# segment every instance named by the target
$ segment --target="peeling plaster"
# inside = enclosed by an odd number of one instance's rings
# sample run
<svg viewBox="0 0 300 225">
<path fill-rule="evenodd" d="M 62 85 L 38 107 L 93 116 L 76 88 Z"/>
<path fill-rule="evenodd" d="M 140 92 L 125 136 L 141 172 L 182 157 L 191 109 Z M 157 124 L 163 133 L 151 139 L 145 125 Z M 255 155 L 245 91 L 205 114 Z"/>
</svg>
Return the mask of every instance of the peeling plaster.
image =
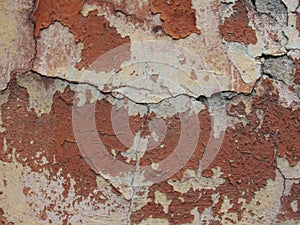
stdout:
<svg viewBox="0 0 300 225">
<path fill-rule="evenodd" d="M 266 1 L 212 1 L 155 1 L 77 0 L 73 2 L 48 0 L 41 1 L 0 2 L 0 43 L 0 68 L 2 72 L 0 88 L 1 122 L 0 138 L 2 146 L 0 156 L 0 221 L 6 224 L 173 224 L 299 224 L 299 165 L 299 102 L 299 31 L 297 25 L 299 2 L 286 0 Z M 76 133 L 78 128 L 86 134 L 85 139 L 90 145 L 89 151 L 84 151 Z M 73 120 L 79 109 L 91 109 L 95 117 L 83 110 L 79 128 Z M 83 130 L 94 118 L 97 140 L 93 139 L 89 129 Z M 106 155 L 94 146 L 100 141 L 103 145 Z M 181 143 L 185 151 L 177 152 Z M 110 156 L 111 161 L 100 161 Z M 119 165 L 129 166 L 120 170 Z"/>
</svg>

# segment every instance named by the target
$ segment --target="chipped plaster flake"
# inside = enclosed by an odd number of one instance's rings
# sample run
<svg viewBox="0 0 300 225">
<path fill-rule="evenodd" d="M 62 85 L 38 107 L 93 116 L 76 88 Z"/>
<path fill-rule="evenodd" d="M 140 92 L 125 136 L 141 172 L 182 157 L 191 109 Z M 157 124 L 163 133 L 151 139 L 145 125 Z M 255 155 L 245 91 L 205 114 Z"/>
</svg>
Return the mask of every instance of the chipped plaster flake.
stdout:
<svg viewBox="0 0 300 225">
<path fill-rule="evenodd" d="M 177 41 L 182 44 L 182 46 L 189 49 L 194 52 L 194 54 L 201 58 L 201 65 L 198 66 L 197 70 L 212 71 L 216 74 L 218 74 L 215 79 L 219 82 L 220 88 L 222 90 L 230 89 L 238 92 L 242 91 L 249 92 L 247 86 L 243 86 L 243 81 L 238 77 L 240 76 L 237 70 L 235 69 L 227 55 L 226 50 L 222 42 L 222 37 L 220 33 L 218 20 L 219 21 L 221 16 L 216 7 L 215 1 L 212 0 L 208 1 L 193 1 L 193 6 L 196 10 L 196 15 L 197 27 L 202 31 L 200 36 L 195 35 L 191 35 L 183 40 Z M 232 80 L 236 81 L 236 86 L 232 86 Z M 206 10 L 210 8 L 216 8 L 216 10 Z M 213 81 L 208 84 L 212 86 Z M 250 87 L 254 84 L 249 84 Z"/>
<path fill-rule="evenodd" d="M 279 93 L 279 97 L 280 103 L 283 107 L 290 107 L 295 110 L 296 109 L 298 109 L 300 105 L 300 99 L 298 95 L 295 91 L 290 90 L 283 82 L 275 81 L 274 80 L 274 85 L 277 89 Z M 288 81 L 287 83 L 289 83 Z"/>
<path fill-rule="evenodd" d="M 284 24 L 286 22 L 287 18 L 287 12 L 285 4 L 280 0 L 256 0 L 255 2 L 256 10 L 260 13 L 269 14 L 267 15 L 273 18 L 280 24 Z"/>
<path fill-rule="evenodd" d="M 128 101 L 128 99 L 117 99 L 111 96 L 109 96 L 106 98 L 109 103 L 111 103 L 115 108 L 116 106 L 116 110 L 123 108 L 127 110 L 128 110 L 128 116 L 136 116 L 138 115 L 142 117 L 142 116 L 146 116 L 148 112 L 148 107 L 144 105 L 138 104 L 132 101 Z"/>
<path fill-rule="evenodd" d="M 240 103 L 241 101 L 245 106 L 245 111 L 248 116 L 252 111 L 253 102 L 253 98 L 252 98 L 248 96 L 242 95 L 240 95 L 238 96 L 231 101 L 231 104 L 236 105 Z"/>
<path fill-rule="evenodd" d="M 231 61 L 237 68 L 242 78 L 245 83 L 250 83 L 254 82 L 260 77 L 260 73 L 261 71 L 260 62 L 255 60 L 254 58 L 250 56 L 247 50 L 246 46 L 240 43 L 233 43 L 235 42 L 227 44 L 227 53 Z"/>
<path fill-rule="evenodd" d="M 136 102 L 145 103 L 157 103 L 164 99 L 176 96 L 176 95 L 185 94 L 195 97 L 202 95 L 210 96 L 212 93 L 224 90 L 228 82 L 222 75 L 216 74 L 212 71 L 198 70 L 199 66 L 194 66 L 195 62 L 201 63 L 197 56 L 189 50 L 173 43 L 160 41 L 143 41 L 131 44 L 131 53 L 132 59 L 121 64 L 123 69 L 115 73 L 113 71 L 108 73 L 82 70 L 80 72 L 73 68 L 69 68 L 66 72 L 57 75 L 70 80 L 74 80 L 80 82 L 85 82 L 97 85 L 100 89 L 104 89 L 105 84 L 114 93 L 124 95 Z M 105 61 L 108 55 L 104 55 L 95 61 L 95 65 L 101 61 Z M 164 52 L 170 52 L 174 57 L 168 59 Z M 183 66 L 181 61 L 184 55 L 187 60 Z M 195 78 L 190 76 L 193 70 L 196 73 Z M 157 47 L 160 51 L 153 53 Z"/>
<path fill-rule="evenodd" d="M 120 193 L 122 194 L 123 198 L 127 200 L 127 201 L 131 200 L 135 197 L 134 193 L 137 191 L 135 191 L 136 187 L 146 187 L 146 188 L 152 185 L 153 183 L 152 181 L 146 180 L 144 174 L 140 172 L 139 168 L 134 172 L 125 172 L 127 173 L 122 172 L 117 176 L 113 176 L 107 173 L 105 173 L 101 171 L 99 171 L 99 173 L 104 179 L 109 180 L 109 181 L 113 186 L 117 188 Z"/>
<path fill-rule="evenodd" d="M 232 208 L 233 204 L 230 203 L 230 198 L 229 200 L 228 196 L 225 195 L 224 198 L 221 208 L 219 211 L 222 213 L 225 213 L 227 216 L 228 211 Z"/>
<path fill-rule="evenodd" d="M 191 188 L 194 190 L 208 189 L 212 189 L 214 190 L 220 185 L 225 182 L 225 179 L 221 178 L 222 173 L 223 174 L 220 170 L 220 168 L 216 168 L 218 169 L 213 169 L 214 174 L 213 174 L 212 178 L 210 178 L 202 177 L 200 174 L 193 170 L 186 170 L 183 177 L 182 181 L 180 181 L 168 180 L 168 183 L 173 186 L 175 191 L 177 191 L 181 193 L 187 193 L 190 189 Z"/>
<path fill-rule="evenodd" d="M 17 46 L 13 44 L 18 34 L 17 35 L 18 28 L 17 19 L 14 14 L 14 9 L 18 7 L 17 6 L 14 2 L 10 3 L 7 1 L 1 1 L 0 6 L 1 4 L 1 9 L 0 14 L 1 18 L 0 23 L 1 37 L 1 47 L 4 48 L 8 46 L 11 47 L 11 50 L 15 51 L 17 50 Z M 5 50 L 1 49 L 0 55 L 1 57 L 5 55 Z"/>
<path fill-rule="evenodd" d="M 6 152 L 7 150 L 7 143 L 6 138 L 3 138 L 3 151 Z"/>
<path fill-rule="evenodd" d="M 292 209 L 294 212 L 298 212 L 298 202 L 299 201 L 295 200 L 290 204 Z"/>
<path fill-rule="evenodd" d="M 95 88 L 91 86 L 86 84 L 82 84 L 74 85 L 58 79 L 53 80 L 53 82 L 47 85 L 43 82 L 41 78 L 37 76 L 33 73 L 30 72 L 25 75 L 21 75 L 17 76 L 17 83 L 21 86 L 27 89 L 30 99 L 29 97 L 30 108 L 34 109 L 37 115 L 40 116 L 44 113 L 49 113 L 51 110 L 53 102 L 53 97 L 56 92 L 63 93 L 68 85 L 71 90 L 76 92 L 76 98 L 79 98 L 78 106 L 81 106 L 88 102 L 91 103 L 95 102 L 97 100 L 101 100 L 104 96 L 100 92 L 100 91 Z M 89 90 L 90 96 L 87 100 L 86 91 Z"/>
<path fill-rule="evenodd" d="M 142 26 L 138 26 L 132 22 L 128 21 L 128 19 L 126 15 L 122 13 L 111 14 L 109 11 L 104 9 L 96 4 L 84 3 L 83 7 L 81 11 L 82 15 L 86 17 L 90 11 L 97 9 L 98 11 L 98 16 L 103 16 L 109 21 L 111 26 L 116 28 L 118 32 L 123 37 L 130 36 L 131 41 L 137 41 L 144 40 L 146 37 L 152 40 L 156 40 L 156 35 L 152 31 L 152 27 L 157 26 L 161 26 L 162 22 L 159 14 L 152 15 L 147 17 L 144 22 Z M 167 36 L 161 38 L 165 40 L 171 40 L 171 38 Z M 142 1 L 138 1 L 139 4 L 142 4 Z M 148 1 L 144 1 L 147 3 L 148 5 Z"/>
<path fill-rule="evenodd" d="M 130 148 L 124 152 L 121 152 L 121 153 L 126 159 L 126 160 L 128 164 L 131 160 L 135 161 L 139 161 L 144 155 L 147 150 L 148 143 L 148 139 L 147 137 L 145 138 L 141 137 L 141 132 L 137 132 L 134 138 L 132 146 L 127 146 Z M 126 145 L 128 143 L 122 143 Z"/>
<path fill-rule="evenodd" d="M 235 0 L 224 0 L 226 1 L 221 1 L 221 3 L 226 3 L 220 5 L 221 13 L 220 15 L 222 23 L 224 23 L 225 19 L 230 17 L 233 13 L 234 11 L 233 7 L 235 4 Z"/>
<path fill-rule="evenodd" d="M 84 17 L 87 17 L 89 13 L 89 12 L 94 11 L 92 10 L 99 8 L 95 5 L 92 5 L 88 3 L 84 3 L 84 4 L 80 12 Z"/>
<path fill-rule="evenodd" d="M 63 193 L 65 189 L 64 186 L 65 180 L 60 176 L 60 172 L 57 173 L 56 178 L 50 180 L 45 174 L 39 173 L 31 173 L 24 174 L 22 181 L 24 183 L 24 187 L 30 188 L 30 195 L 26 195 L 26 202 L 34 203 L 33 207 L 35 214 L 39 214 L 41 210 L 48 209 L 50 205 L 54 205 L 50 210 L 46 210 L 47 219 L 51 219 L 54 224 L 62 224 L 63 219 L 57 212 L 62 208 L 68 211 L 70 214 L 68 219 L 71 224 L 87 224 L 91 225 L 96 224 L 120 224 L 124 223 L 126 216 L 126 206 L 129 204 L 124 200 L 110 196 L 104 205 L 95 201 L 91 201 L 90 197 L 85 198 L 81 201 L 76 201 L 77 197 L 74 188 L 75 182 L 71 177 L 71 186 L 68 191 L 67 198 L 63 201 L 61 201 Z M 110 205 L 110 208 L 115 210 L 109 210 L 107 205 Z M 76 203 L 70 204 L 70 202 L 76 202 Z"/>
<path fill-rule="evenodd" d="M 291 59 L 295 60 L 299 60 L 300 58 L 300 50 L 298 49 L 294 49 L 290 50 L 287 54 Z"/>
<path fill-rule="evenodd" d="M 83 43 L 76 43 L 75 39 L 73 34 L 69 32 L 69 29 L 58 22 L 53 23 L 46 29 L 42 30 L 40 35 L 41 35 L 37 42 L 37 55 L 34 64 L 34 70 L 39 73 L 52 77 L 56 77 L 60 71 L 65 71 L 69 67 L 80 61 L 81 57 L 81 52 L 83 48 Z"/>
<path fill-rule="evenodd" d="M 286 6 L 288 8 L 288 12 L 292 12 L 296 11 L 297 6 L 299 5 L 299 1 L 295 0 L 282 0 L 282 1 Z"/>
<path fill-rule="evenodd" d="M 192 223 L 192 225 L 200 224 L 203 225 L 209 225 L 209 221 L 210 221 L 214 218 L 213 213 L 213 209 L 212 209 L 213 207 L 211 206 L 206 208 L 205 208 L 203 212 L 200 215 L 200 219 L 195 218 L 194 220 L 199 220 L 199 222 L 197 223 Z M 206 223 L 204 222 L 205 220 L 206 222 Z M 218 219 L 217 221 L 219 221 Z"/>
<path fill-rule="evenodd" d="M 150 112 L 154 112 L 158 119 L 159 118 L 165 118 L 163 119 L 169 118 L 177 114 L 177 113 L 181 113 L 188 112 L 190 116 L 192 114 L 197 114 L 201 111 L 205 109 L 205 105 L 202 103 L 193 99 L 183 95 L 179 95 L 179 96 L 172 98 L 167 99 L 161 102 L 157 105 L 150 105 L 149 110 L 150 108 Z"/>
<path fill-rule="evenodd" d="M 288 39 L 288 42 L 286 46 L 287 48 L 294 49 L 300 48 L 300 41 L 299 32 L 296 28 L 295 30 L 296 25 L 297 15 L 294 13 L 289 13 L 288 16 L 288 25 L 284 32 Z"/>
<path fill-rule="evenodd" d="M 49 113 L 51 110 L 52 105 L 53 101 L 53 95 L 58 91 L 62 93 L 67 85 L 63 82 L 59 80 L 56 80 L 51 84 L 47 87 L 46 86 L 42 81 L 42 79 L 36 76 L 35 77 L 33 73 L 29 73 L 25 75 L 27 76 L 17 76 L 17 83 L 21 86 L 27 89 L 27 91 L 30 97 L 29 99 L 30 103 L 30 108 L 34 109 L 37 115 L 40 116 L 44 113 Z"/>
<path fill-rule="evenodd" d="M 287 159 L 283 158 L 277 157 L 277 166 L 285 177 L 285 178 L 290 179 L 300 179 L 300 173 L 299 175 L 300 167 L 300 162 L 296 165 L 292 167 L 289 166 L 289 163 Z"/>
<path fill-rule="evenodd" d="M 168 213 L 169 206 L 172 201 L 172 200 L 167 198 L 167 196 L 163 193 L 159 191 L 157 191 L 153 194 L 155 194 L 155 203 L 157 204 L 161 204 L 163 207 L 164 212 L 167 213 Z"/>
<path fill-rule="evenodd" d="M 219 2 L 229 4 L 233 4 L 237 1 L 235 0 L 222 0 Z"/>
<path fill-rule="evenodd" d="M 212 130 L 213 136 L 215 139 L 219 139 L 223 137 L 223 135 L 227 128 L 227 115 L 225 109 L 225 107 L 221 107 L 214 109 L 210 110 L 210 114 L 213 120 L 213 128 Z M 209 148 L 209 146 L 206 147 Z"/>
<path fill-rule="evenodd" d="M 254 58 L 263 55 L 261 54 L 272 55 L 277 56 L 284 55 L 287 51 L 284 45 L 286 42 L 286 38 L 282 32 L 285 27 L 281 26 L 268 16 L 264 14 L 258 14 L 250 10 L 250 19 L 249 24 L 255 29 L 258 42 L 254 45 L 248 45 L 248 54 Z M 274 40 L 277 34 L 279 41 Z"/>
<path fill-rule="evenodd" d="M 99 90 L 94 87 L 87 84 L 69 85 L 70 89 L 76 93 L 76 95 L 75 97 L 80 101 L 76 104 L 80 107 L 87 103 L 95 103 L 95 101 L 100 100 L 104 98 L 104 96 Z M 87 97 L 87 91 L 89 91 L 89 97 Z M 65 84 L 67 83 L 66 81 Z"/>
</svg>

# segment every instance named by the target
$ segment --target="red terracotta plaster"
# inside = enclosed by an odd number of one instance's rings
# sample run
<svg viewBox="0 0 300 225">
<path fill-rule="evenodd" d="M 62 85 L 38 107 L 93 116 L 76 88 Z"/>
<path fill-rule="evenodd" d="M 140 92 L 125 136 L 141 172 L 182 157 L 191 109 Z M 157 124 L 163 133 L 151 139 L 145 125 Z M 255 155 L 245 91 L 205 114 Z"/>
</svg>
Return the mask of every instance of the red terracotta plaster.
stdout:
<svg viewBox="0 0 300 225">
<path fill-rule="evenodd" d="M 166 34 L 170 35 L 173 39 L 177 39 L 184 38 L 188 36 L 193 33 L 200 34 L 200 30 L 196 26 L 195 9 L 190 8 L 192 7 L 191 0 L 187 0 L 183 1 L 179 0 L 172 0 L 168 1 L 164 0 L 149 0 L 151 9 L 154 14 L 159 13 L 161 14 L 161 18 L 163 21 L 163 27 Z"/>
<path fill-rule="evenodd" d="M 234 11 L 233 13 L 230 17 L 225 19 L 224 24 L 219 26 L 220 28 L 221 33 L 226 41 L 229 42 L 238 42 L 246 44 L 246 45 L 251 44 L 255 44 L 257 43 L 257 39 L 255 31 L 249 26 L 248 11 L 247 7 L 249 7 L 246 1 L 237 1 L 233 7 Z"/>
<path fill-rule="evenodd" d="M 299 32 L 299 37 L 300 35 L 300 13 L 297 13 L 296 25 L 296 29 L 297 28 Z"/>
<path fill-rule="evenodd" d="M 215 189 L 217 190 L 200 190 L 196 191 L 190 190 L 185 194 L 174 191 L 173 187 L 165 181 L 150 187 L 150 192 L 148 196 L 153 201 L 131 215 L 132 221 L 136 224 L 149 217 L 158 218 L 167 218 L 171 224 L 176 224 L 189 223 L 194 220 L 190 210 L 198 206 L 200 212 L 214 204 L 211 199 L 212 195 L 219 193 L 220 197 L 217 204 L 212 208 L 214 219 L 221 218 L 230 221 L 231 219 L 224 214 L 219 212 L 224 201 L 224 196 L 228 197 L 232 206 L 229 210 L 229 212 L 237 213 L 239 222 L 240 221 L 246 209 L 242 206 L 240 199 L 244 199 L 248 204 L 252 201 L 256 192 L 265 187 L 268 179 L 275 179 L 276 161 L 275 162 L 276 142 L 282 138 L 288 139 L 285 143 L 278 145 L 279 154 L 288 158 L 289 162 L 294 163 L 288 156 L 291 151 L 288 145 L 298 145 L 295 136 L 299 133 L 295 130 L 298 126 L 296 120 L 291 120 L 291 116 L 295 114 L 299 115 L 299 111 L 294 111 L 290 108 L 286 109 L 279 105 L 278 94 L 272 84 L 272 80 L 266 79 L 259 83 L 257 86 L 263 90 L 253 96 L 253 103 L 251 113 L 246 115 L 245 110 L 245 105 L 242 103 L 229 107 L 230 111 L 238 115 L 242 115 L 249 119 L 249 123 L 245 125 L 238 123 L 233 127 L 228 127 L 219 153 L 215 159 L 202 175 L 206 177 L 211 177 L 213 173 L 206 173 L 213 168 L 220 167 L 223 173 L 222 177 L 226 181 Z M 154 202 L 155 197 L 154 192 L 158 190 L 166 195 L 172 201 L 169 207 L 169 212 L 165 213 L 160 205 Z M 256 110 L 263 110 L 263 116 L 262 127 L 259 128 L 259 119 L 256 114 Z M 172 176 L 172 180 L 181 180 L 182 176 Z M 218 224 L 218 221 L 210 221 L 211 224 Z M 281 122 L 277 123 L 283 117 L 287 117 Z M 201 152 L 200 148 L 195 152 Z M 289 125 L 283 126 L 284 122 Z M 184 203 L 180 197 L 185 199 Z M 298 148 L 295 152 L 299 152 Z M 280 127 L 280 132 L 277 132 Z"/>
<path fill-rule="evenodd" d="M 26 89 L 17 85 L 15 79 L 12 79 L 9 85 L 10 94 L 7 102 L 1 106 L 3 125 L 7 130 L 0 134 L 0 139 L 6 138 L 9 149 L 5 152 L 1 149 L 1 160 L 10 162 L 12 160 L 7 160 L 7 155 L 13 153 L 13 148 L 15 148 L 16 160 L 24 166 L 29 166 L 35 172 L 41 172 L 46 169 L 51 174 L 46 178 L 50 180 L 56 180 L 57 171 L 61 170 L 60 176 L 65 179 L 63 196 L 62 201 L 67 197 L 69 189 L 71 185 L 71 177 L 77 183 L 74 185 L 75 195 L 79 198 L 69 204 L 82 201 L 83 198 L 90 196 L 91 202 L 106 202 L 100 196 L 102 192 L 93 192 L 97 190 L 96 175 L 89 166 L 81 155 L 73 136 L 72 121 L 72 106 L 74 93 L 67 88 L 64 93 L 56 93 L 53 99 L 52 111 L 48 114 L 44 114 L 38 117 L 33 109 L 27 111 L 30 108 Z M 46 210 L 54 210 L 53 205 L 60 205 L 60 202 L 54 202 L 46 207 Z M 35 195 L 29 187 L 24 189 L 24 194 L 31 195 Z M 50 77 L 46 79 L 39 79 L 40 85 L 45 86 L 45 80 L 49 81 Z M 48 163 L 44 164 L 41 159 L 43 157 L 47 158 Z M 62 218 L 67 216 L 67 212 L 59 212 L 62 216 Z M 39 151 L 41 153 L 39 158 L 35 157 Z M 47 193 L 42 194 L 47 198 Z M 32 206 L 36 205 L 32 201 Z"/>
<path fill-rule="evenodd" d="M 296 60 L 295 61 L 296 68 L 294 82 L 296 84 L 300 84 L 300 59 Z"/>
<path fill-rule="evenodd" d="M 38 0 L 35 10 L 32 16 L 35 22 L 35 36 L 39 37 L 41 29 L 44 29 L 56 21 L 57 21 L 69 28 L 69 31 L 73 33 L 77 42 L 84 42 L 84 47 L 82 51 L 81 61 L 76 64 L 77 69 L 83 68 L 88 69 L 91 64 L 99 57 L 105 53 L 121 45 L 122 45 L 131 43 L 129 37 L 122 38 L 115 28 L 110 26 L 109 22 L 105 18 L 104 16 L 97 16 L 97 10 L 90 12 L 88 16 L 84 17 L 80 12 L 84 2 L 83 0 L 74 0 L 70 1 L 64 0 Z M 124 60 L 130 59 L 128 55 Z M 129 46 L 127 45 L 127 49 L 129 53 Z"/>
</svg>

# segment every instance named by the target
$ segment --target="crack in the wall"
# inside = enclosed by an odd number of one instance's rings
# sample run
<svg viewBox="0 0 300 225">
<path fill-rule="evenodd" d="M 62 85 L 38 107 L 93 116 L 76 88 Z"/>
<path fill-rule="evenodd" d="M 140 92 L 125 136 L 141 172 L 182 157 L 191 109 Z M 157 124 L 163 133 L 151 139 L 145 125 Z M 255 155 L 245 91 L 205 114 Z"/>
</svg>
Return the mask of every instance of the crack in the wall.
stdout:
<svg viewBox="0 0 300 225">
<path fill-rule="evenodd" d="M 283 188 L 280 198 L 281 204 L 282 206 L 282 203 L 286 189 L 286 178 L 281 170 L 278 166 L 278 146 L 277 142 L 278 128 L 273 138 L 274 140 L 274 147 L 275 147 L 274 149 L 275 153 L 274 155 L 275 159 L 275 163 L 276 169 L 282 177 L 283 179 Z"/>
<path fill-rule="evenodd" d="M 33 0 L 33 6 L 31 12 L 29 14 L 28 20 L 32 22 L 33 26 L 33 31 L 32 35 L 34 42 L 34 53 L 33 57 L 30 62 L 31 66 L 31 69 L 29 71 L 33 69 L 35 61 L 36 61 L 37 53 L 37 37 L 35 37 L 34 32 L 35 34 L 36 27 L 36 23 L 34 19 L 33 20 L 32 16 L 37 6 L 39 0 Z"/>
<path fill-rule="evenodd" d="M 229 105 L 235 100 L 243 96 L 253 98 L 256 96 L 256 90 L 259 84 L 264 78 L 268 77 L 273 81 L 277 81 L 283 84 L 287 88 L 291 86 L 296 86 L 296 84 L 290 84 L 285 80 L 277 77 L 270 73 L 264 73 L 261 66 L 261 76 L 255 80 L 254 84 L 249 93 L 236 91 L 217 91 L 208 96 L 202 95 L 196 96 L 192 94 L 183 93 L 174 95 L 168 90 L 170 97 L 165 97 L 156 102 L 146 102 L 137 101 L 125 94 L 119 93 L 113 89 L 108 91 L 100 88 L 96 85 L 88 82 L 74 81 L 61 77 L 50 77 L 35 70 L 34 67 L 34 63 L 36 62 L 38 51 L 37 47 L 38 43 L 38 39 L 33 32 L 34 46 L 34 54 L 32 59 L 30 60 L 31 68 L 25 71 L 18 69 L 11 72 L 11 80 L 8 82 L 7 87 L 0 93 L 3 93 L 9 89 L 10 84 L 15 77 L 17 73 L 24 74 L 28 72 L 32 72 L 34 76 L 40 77 L 46 80 L 58 80 L 70 86 L 86 85 L 98 91 L 105 97 L 109 97 L 115 100 L 122 100 L 126 99 L 130 102 L 140 106 L 144 106 L 148 109 L 141 127 L 137 145 L 134 150 L 138 165 L 132 175 L 130 182 L 131 196 L 130 195 L 129 207 L 124 210 L 125 214 L 124 222 L 128 225 L 132 223 L 131 216 L 134 212 L 135 207 L 134 202 L 137 195 L 136 180 L 140 162 L 140 158 L 137 152 L 141 144 L 142 134 L 146 126 L 147 121 L 150 120 L 150 112 L 151 106 L 156 106 L 163 103 L 165 101 L 181 97 L 186 97 L 194 101 L 202 103 L 206 107 L 211 110 Z M 257 127 L 255 129 L 259 135 L 269 135 L 274 141 L 274 152 L 275 162 L 274 171 L 277 171 L 283 179 L 283 190 L 280 197 L 281 204 L 283 203 L 283 199 L 287 188 L 286 181 L 300 181 L 300 178 L 287 178 L 284 173 L 278 165 L 278 145 L 277 141 L 278 129 L 274 132 L 268 132 L 260 131 Z M 226 114 L 231 118 L 233 117 L 248 124 L 251 122 L 246 116 L 233 114 L 228 110 L 226 110 Z M 138 18 L 134 15 L 128 14 L 122 10 L 116 9 L 113 3 L 106 1 L 100 1 L 111 4 L 115 12 L 123 14 L 126 17 L 133 17 L 143 23 L 143 21 Z M 36 24 L 32 16 L 39 0 L 34 0 L 33 7 L 28 20 L 32 21 L 35 31 L 36 27 Z M 60 147 L 64 147 L 70 144 L 76 144 L 76 141 L 65 139 L 60 143 Z M 109 179 L 99 173 L 96 175 L 102 177 L 107 183 L 113 184 Z M 262 58 L 275 57 L 263 54 L 259 57 L 254 58 L 258 60 Z M 265 159 L 256 158 L 257 162 L 266 163 Z M 233 185 L 233 189 L 238 193 L 239 189 L 237 185 Z M 202 212 L 199 211 L 199 220 L 202 221 Z M 64 99 L 61 99 L 68 105 L 73 104 Z M 251 1 L 255 8 L 256 8 L 254 0 Z M 117 136 L 113 134 L 105 134 L 109 136 Z M 222 2 L 222 4 L 231 4 L 233 3 Z M 287 56 L 287 54 L 284 54 L 279 57 Z M 206 149 L 204 148 L 203 154 L 205 154 Z M 272 15 L 266 14 L 274 19 Z M 129 85 L 125 85 L 125 87 L 130 87 Z M 230 170 L 230 174 L 234 171 Z M 292 48 L 288 48 L 286 49 L 291 50 Z M 173 194 L 175 193 L 173 189 Z"/>
<path fill-rule="evenodd" d="M 150 114 L 150 110 L 148 106 L 147 107 L 147 113 L 144 119 L 144 121 L 138 135 L 139 135 L 139 140 L 135 150 L 134 148 L 136 160 L 136 166 L 134 171 L 133 172 L 133 176 L 131 182 L 132 194 L 130 200 L 129 208 L 127 214 L 127 218 L 126 225 L 127 225 L 131 224 L 131 220 L 130 217 L 132 212 L 133 202 L 135 200 L 136 192 L 137 191 L 135 181 L 136 183 L 136 175 L 139 171 L 140 165 L 140 158 L 137 152 L 141 143 L 142 134 L 143 134 L 146 124 Z"/>
</svg>

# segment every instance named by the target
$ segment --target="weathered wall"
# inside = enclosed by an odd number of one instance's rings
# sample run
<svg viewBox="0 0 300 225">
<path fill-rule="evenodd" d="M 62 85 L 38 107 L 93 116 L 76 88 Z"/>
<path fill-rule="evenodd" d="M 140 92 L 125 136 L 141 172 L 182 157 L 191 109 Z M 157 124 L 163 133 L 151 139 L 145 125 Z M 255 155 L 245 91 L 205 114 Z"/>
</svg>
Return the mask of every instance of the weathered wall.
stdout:
<svg viewBox="0 0 300 225">
<path fill-rule="evenodd" d="M 172 225 L 187 224 L 300 224 L 300 0 L 130 0 L 126 1 L 108 0 L 0 0 L 0 59 L 1 77 L 0 81 L 1 99 L 0 141 L 2 145 L 0 153 L 0 224 L 20 225 L 45 224 L 70 225 L 85 224 L 168 224 Z"/>
</svg>

